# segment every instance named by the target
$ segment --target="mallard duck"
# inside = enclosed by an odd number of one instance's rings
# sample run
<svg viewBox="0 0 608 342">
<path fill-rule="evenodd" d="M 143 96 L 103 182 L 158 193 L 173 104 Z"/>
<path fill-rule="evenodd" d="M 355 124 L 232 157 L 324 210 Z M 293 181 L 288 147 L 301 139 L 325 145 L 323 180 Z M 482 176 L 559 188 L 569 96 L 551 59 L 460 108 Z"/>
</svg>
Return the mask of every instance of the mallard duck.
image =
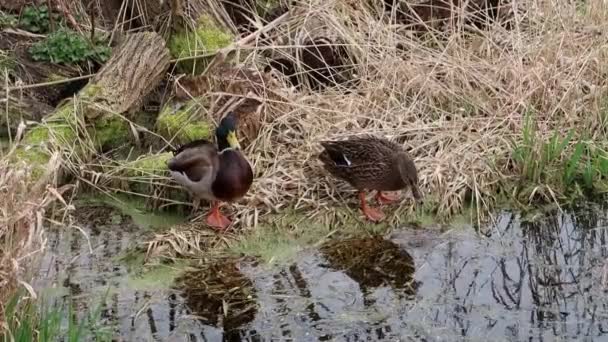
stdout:
<svg viewBox="0 0 608 342">
<path fill-rule="evenodd" d="M 390 197 L 381 192 L 386 191 L 397 191 L 409 187 L 411 188 L 414 198 L 419 201 L 422 197 L 418 185 L 418 177 L 416 168 L 413 161 L 400 145 L 385 139 L 372 136 L 355 136 L 343 141 L 321 141 L 324 150 L 319 156 L 326 170 L 334 176 L 347 182 L 359 191 L 359 196 L 361 208 L 365 216 L 372 221 L 381 221 L 384 217 L 383 211 L 368 206 L 366 200 L 366 190 L 376 190 L 376 200 L 382 204 L 394 202 L 399 197 Z"/>
<path fill-rule="evenodd" d="M 230 225 L 231 221 L 219 212 L 220 202 L 233 202 L 243 197 L 247 192 L 252 184 L 253 176 L 252 167 L 240 149 L 240 145 L 236 135 L 237 117 L 232 111 L 222 119 L 216 130 L 217 147 L 207 140 L 201 139 L 190 142 L 180 147 L 174 151 L 174 157 L 168 161 L 167 165 L 173 178 L 193 195 L 194 206 L 192 210 L 197 211 L 201 198 L 212 202 L 212 208 L 206 220 L 210 226 L 224 230 Z"/>
</svg>

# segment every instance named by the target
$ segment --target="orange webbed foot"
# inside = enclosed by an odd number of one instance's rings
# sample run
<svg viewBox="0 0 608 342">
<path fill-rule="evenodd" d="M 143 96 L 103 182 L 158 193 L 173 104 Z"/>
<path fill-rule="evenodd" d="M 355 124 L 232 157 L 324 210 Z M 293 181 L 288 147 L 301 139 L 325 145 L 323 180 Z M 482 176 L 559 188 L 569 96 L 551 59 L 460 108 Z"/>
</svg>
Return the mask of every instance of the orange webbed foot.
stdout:
<svg viewBox="0 0 608 342">
<path fill-rule="evenodd" d="M 385 214 L 379 209 L 370 207 L 363 208 L 363 212 L 367 219 L 374 222 L 379 222 L 381 221 L 385 218 Z"/>
<path fill-rule="evenodd" d="M 206 219 L 206 223 L 210 226 L 221 231 L 225 231 L 232 222 L 230 220 L 219 211 L 219 203 L 216 202 L 210 212 Z"/>
<path fill-rule="evenodd" d="M 384 219 L 385 215 L 384 214 L 380 209 L 369 207 L 366 202 L 365 195 L 365 191 L 360 191 L 359 194 L 360 203 L 361 209 L 366 217 L 368 219 L 374 222 L 378 222 Z"/>
<path fill-rule="evenodd" d="M 401 197 L 397 194 L 390 194 L 390 195 L 382 193 L 381 191 L 377 191 L 375 198 L 380 204 L 389 204 L 398 201 Z"/>
</svg>

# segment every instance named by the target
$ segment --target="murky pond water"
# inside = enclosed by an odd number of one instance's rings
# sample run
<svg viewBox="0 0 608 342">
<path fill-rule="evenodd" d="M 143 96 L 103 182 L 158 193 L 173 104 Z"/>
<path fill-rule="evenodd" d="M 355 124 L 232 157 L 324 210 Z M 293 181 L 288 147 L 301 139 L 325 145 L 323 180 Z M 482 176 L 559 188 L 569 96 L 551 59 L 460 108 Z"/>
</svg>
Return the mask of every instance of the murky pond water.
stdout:
<svg viewBox="0 0 608 342">
<path fill-rule="evenodd" d="M 409 229 L 397 230 L 386 236 L 336 241 L 302 252 L 294 262 L 280 267 L 263 265 L 253 260 L 224 260 L 181 275 L 178 282 L 185 291 L 166 289 L 169 285 L 159 277 L 156 282 L 146 283 L 129 274 L 128 268 L 115 257 L 125 251 L 130 242 L 141 238 L 141 230 L 124 222 L 125 218 L 105 217 L 113 223 L 91 221 L 82 228 L 90 237 L 90 247 L 79 230 L 49 236 L 51 247 L 43 265 L 38 287 L 57 287 L 62 295 L 71 294 L 75 305 L 80 309 L 91 307 L 108 287 L 110 292 L 102 308 L 102 320 L 115 331 L 117 341 L 366 341 L 382 340 L 401 341 L 413 340 L 432 341 L 551 341 L 556 340 L 599 341 L 608 340 L 608 296 L 603 278 L 608 277 L 606 215 L 586 212 L 578 215 L 563 213 L 548 215 L 533 224 L 521 223 L 515 214 L 503 213 L 486 234 L 478 234 L 472 229 L 456 229 L 446 233 Z M 171 273 L 169 268 L 157 272 Z"/>
</svg>

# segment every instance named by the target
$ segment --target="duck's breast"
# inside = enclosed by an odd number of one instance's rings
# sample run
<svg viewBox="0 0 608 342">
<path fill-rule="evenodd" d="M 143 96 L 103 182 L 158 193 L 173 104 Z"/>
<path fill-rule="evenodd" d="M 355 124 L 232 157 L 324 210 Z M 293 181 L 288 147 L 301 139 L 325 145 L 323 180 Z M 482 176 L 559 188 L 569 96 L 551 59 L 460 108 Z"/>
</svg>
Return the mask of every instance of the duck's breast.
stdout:
<svg viewBox="0 0 608 342">
<path fill-rule="evenodd" d="M 215 197 L 223 201 L 234 201 L 244 196 L 251 186 L 253 179 L 253 172 L 250 164 L 242 155 L 240 151 L 230 150 L 225 150 L 220 155 L 220 167 L 213 183 L 212 190 Z"/>
</svg>

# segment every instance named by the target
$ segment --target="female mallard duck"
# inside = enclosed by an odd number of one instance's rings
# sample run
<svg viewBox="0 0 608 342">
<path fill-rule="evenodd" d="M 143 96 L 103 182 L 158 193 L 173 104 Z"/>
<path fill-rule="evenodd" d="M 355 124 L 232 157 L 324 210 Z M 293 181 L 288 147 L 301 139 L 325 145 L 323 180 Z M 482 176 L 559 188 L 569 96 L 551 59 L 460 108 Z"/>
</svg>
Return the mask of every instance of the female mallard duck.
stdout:
<svg viewBox="0 0 608 342">
<path fill-rule="evenodd" d="M 210 226 L 224 230 L 230 225 L 231 221 L 219 212 L 220 202 L 232 202 L 241 198 L 246 194 L 252 184 L 253 174 L 251 166 L 241 151 L 236 134 L 237 118 L 235 114 L 231 112 L 222 119 L 216 130 L 217 148 L 209 141 L 202 139 L 190 142 L 178 148 L 174 153 L 174 157 L 168 161 L 168 167 L 173 178 L 193 195 L 194 201 L 194 212 L 198 208 L 201 198 L 213 202 L 211 211 L 206 220 Z"/>
<path fill-rule="evenodd" d="M 395 197 L 389 197 L 383 194 L 382 191 L 395 191 L 410 187 L 416 200 L 420 200 L 421 196 L 418 186 L 418 177 L 416 168 L 412 159 L 398 144 L 381 138 L 370 136 L 352 137 L 344 141 L 324 141 L 320 143 L 325 149 L 319 156 L 326 170 L 334 176 L 347 182 L 358 190 L 362 210 L 366 217 L 373 221 L 381 221 L 385 216 L 379 209 L 368 207 L 365 198 L 366 190 L 377 190 L 376 199 L 381 203 L 389 203 L 398 199 Z"/>
</svg>

